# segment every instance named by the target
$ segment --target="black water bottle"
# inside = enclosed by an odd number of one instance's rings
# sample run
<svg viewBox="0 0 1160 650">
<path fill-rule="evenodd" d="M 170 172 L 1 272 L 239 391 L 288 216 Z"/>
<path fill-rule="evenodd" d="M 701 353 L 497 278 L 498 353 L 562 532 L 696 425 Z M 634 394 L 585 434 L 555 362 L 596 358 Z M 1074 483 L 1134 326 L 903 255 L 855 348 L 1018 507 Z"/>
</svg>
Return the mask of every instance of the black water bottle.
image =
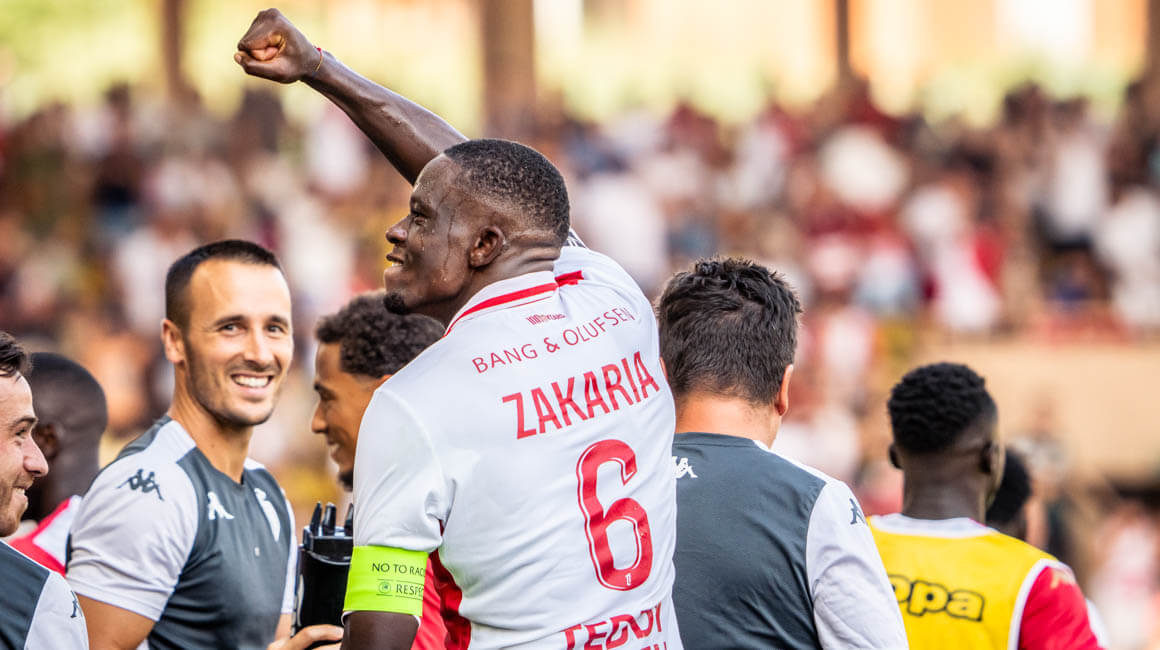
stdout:
<svg viewBox="0 0 1160 650">
<path fill-rule="evenodd" d="M 294 632 L 311 625 L 322 624 L 342 625 L 341 619 L 353 546 L 353 506 L 349 507 L 344 526 L 336 527 L 336 507 L 329 502 L 323 511 L 322 504 L 318 502 L 308 527 L 304 527 L 302 543 L 299 548 L 295 595 Z M 312 648 L 332 642 L 315 643 Z"/>
</svg>

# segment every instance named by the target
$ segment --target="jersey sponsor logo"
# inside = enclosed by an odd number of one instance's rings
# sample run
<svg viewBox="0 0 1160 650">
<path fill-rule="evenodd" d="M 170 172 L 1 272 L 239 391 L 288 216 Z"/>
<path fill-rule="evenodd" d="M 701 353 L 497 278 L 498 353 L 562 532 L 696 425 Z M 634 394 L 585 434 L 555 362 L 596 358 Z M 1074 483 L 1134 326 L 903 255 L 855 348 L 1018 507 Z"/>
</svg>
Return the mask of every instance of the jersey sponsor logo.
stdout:
<svg viewBox="0 0 1160 650">
<path fill-rule="evenodd" d="M 620 614 L 598 622 L 574 625 L 564 630 L 565 639 L 569 650 L 582 647 L 586 649 L 615 648 L 626 645 L 632 639 L 645 639 L 653 634 L 662 632 L 661 602 L 655 606 L 644 610 L 636 614 Z M 666 648 L 668 644 L 662 643 L 657 646 L 646 646 L 650 648 L 657 647 Z"/>
<path fill-rule="evenodd" d="M 227 511 L 225 509 L 215 492 L 211 491 L 207 493 L 207 516 L 209 521 L 214 521 L 220 517 L 225 520 L 233 520 L 234 516 Z"/>
<path fill-rule="evenodd" d="M 849 501 L 851 508 L 851 518 L 850 525 L 856 525 L 860 520 L 862 524 L 866 525 L 867 523 L 863 513 L 859 505 L 854 498 L 850 498 Z"/>
<path fill-rule="evenodd" d="M 254 493 L 266 518 L 275 541 L 278 541 L 280 537 L 280 523 L 277 512 L 272 503 L 268 500 L 265 492 L 258 488 L 254 488 Z"/>
<path fill-rule="evenodd" d="M 156 493 L 158 499 L 164 501 L 159 485 L 155 480 L 155 472 L 150 471 L 147 477 L 144 474 L 144 470 L 139 468 L 135 475 L 129 477 L 116 487 L 120 488 L 127 485 L 131 491 L 139 491 L 143 494 Z"/>
<path fill-rule="evenodd" d="M 552 313 L 550 314 L 534 314 L 526 318 L 528 322 L 534 325 L 540 324 L 557 320 L 561 320 L 566 318 L 566 315 L 561 313 Z"/>
<path fill-rule="evenodd" d="M 687 457 L 682 457 L 678 460 L 677 456 L 673 456 L 675 476 L 676 479 L 680 479 L 688 476 L 694 478 L 698 478 L 692 467 L 689 463 Z"/>
<path fill-rule="evenodd" d="M 574 347 L 594 340 L 604 335 L 610 328 L 638 320 L 627 307 L 612 308 L 577 326 L 567 327 L 555 335 L 544 337 L 538 342 L 534 341 L 524 343 L 507 348 L 495 350 L 473 357 L 470 361 L 476 372 L 481 374 L 493 369 L 530 361 L 552 355 L 564 347 Z M 554 321 L 557 316 L 564 318 L 563 314 L 538 314 L 526 318 L 530 322 L 535 324 Z"/>
<path fill-rule="evenodd" d="M 953 618 L 977 622 L 982 621 L 986 599 L 980 594 L 966 589 L 951 589 L 939 583 L 925 581 L 920 579 L 912 580 L 900 574 L 889 574 L 889 580 L 894 590 L 895 596 L 904 614 L 919 617 L 929 614 L 944 614 Z"/>
<path fill-rule="evenodd" d="M 649 397 L 661 391 L 638 350 L 631 360 L 627 357 L 584 373 L 578 377 L 570 377 L 549 383 L 549 385 L 503 396 L 500 402 L 514 404 L 516 438 L 521 439 L 547 432 L 550 425 L 557 430 L 573 425 L 573 416 L 580 422 L 633 405 Z"/>
</svg>

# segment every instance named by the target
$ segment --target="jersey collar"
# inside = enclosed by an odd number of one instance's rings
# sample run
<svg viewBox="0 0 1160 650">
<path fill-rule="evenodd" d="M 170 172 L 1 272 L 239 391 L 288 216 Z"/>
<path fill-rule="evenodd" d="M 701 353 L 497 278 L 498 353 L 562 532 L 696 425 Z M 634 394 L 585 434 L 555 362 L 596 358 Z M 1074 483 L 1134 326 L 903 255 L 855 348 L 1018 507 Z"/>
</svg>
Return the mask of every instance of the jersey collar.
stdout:
<svg viewBox="0 0 1160 650">
<path fill-rule="evenodd" d="M 559 285 L 556 278 L 551 271 L 540 271 L 525 274 L 492 283 L 477 292 L 457 313 L 448 326 L 444 336 L 448 335 L 461 320 L 474 318 L 485 313 L 489 313 L 527 304 L 545 299 L 554 293 Z"/>
<path fill-rule="evenodd" d="M 975 537 L 992 533 L 997 531 L 967 517 L 959 517 L 939 520 L 921 519 L 906 516 L 900 513 L 895 513 L 872 517 L 876 527 L 887 532 L 902 534 L 955 538 Z"/>
</svg>

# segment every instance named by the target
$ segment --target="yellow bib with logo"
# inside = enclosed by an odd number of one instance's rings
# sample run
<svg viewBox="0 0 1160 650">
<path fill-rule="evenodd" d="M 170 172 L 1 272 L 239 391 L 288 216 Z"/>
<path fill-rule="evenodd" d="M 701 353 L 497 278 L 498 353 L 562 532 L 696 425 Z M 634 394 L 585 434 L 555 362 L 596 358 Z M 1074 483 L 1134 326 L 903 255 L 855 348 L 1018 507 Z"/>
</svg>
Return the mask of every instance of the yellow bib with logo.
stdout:
<svg viewBox="0 0 1160 650">
<path fill-rule="evenodd" d="M 911 648 L 930 649 L 988 648 L 1007 649 L 1015 620 L 1021 611 L 1031 585 L 1026 579 L 1037 562 L 1054 560 L 1051 556 L 1019 540 L 979 526 L 979 534 L 943 536 L 885 530 L 875 516 L 869 523 L 900 608 Z"/>
</svg>

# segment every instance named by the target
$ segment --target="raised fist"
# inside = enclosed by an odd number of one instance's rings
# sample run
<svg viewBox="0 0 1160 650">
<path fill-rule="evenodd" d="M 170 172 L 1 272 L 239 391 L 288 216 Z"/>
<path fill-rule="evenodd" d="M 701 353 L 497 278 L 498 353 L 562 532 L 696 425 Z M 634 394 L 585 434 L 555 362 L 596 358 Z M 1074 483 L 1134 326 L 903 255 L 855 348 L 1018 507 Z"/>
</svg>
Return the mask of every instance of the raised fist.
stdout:
<svg viewBox="0 0 1160 650">
<path fill-rule="evenodd" d="M 279 10 L 271 8 L 259 13 L 237 45 L 238 52 L 233 56 L 247 74 L 283 83 L 292 83 L 310 75 L 317 70 L 322 55 L 291 22 Z"/>
</svg>

